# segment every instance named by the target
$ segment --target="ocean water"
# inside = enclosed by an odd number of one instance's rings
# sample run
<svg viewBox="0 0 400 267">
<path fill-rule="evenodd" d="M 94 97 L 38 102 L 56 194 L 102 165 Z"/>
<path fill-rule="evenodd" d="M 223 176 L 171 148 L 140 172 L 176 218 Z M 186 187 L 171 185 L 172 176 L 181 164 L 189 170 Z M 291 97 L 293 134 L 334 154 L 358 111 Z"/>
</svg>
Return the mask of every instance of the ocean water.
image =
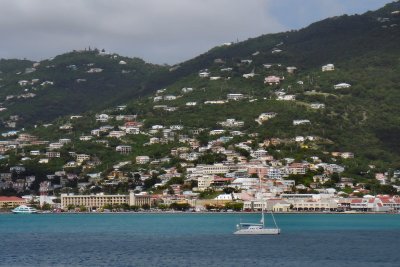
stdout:
<svg viewBox="0 0 400 267">
<path fill-rule="evenodd" d="M 46 214 L 26 215 L 0 214 L 0 266 L 208 266 L 373 266 L 400 266 L 400 215 L 332 214 L 278 214 L 274 216 L 283 232 L 279 236 L 237 236 L 232 234 L 238 222 L 256 222 L 261 218 L 256 214 L 136 214 Z"/>
</svg>

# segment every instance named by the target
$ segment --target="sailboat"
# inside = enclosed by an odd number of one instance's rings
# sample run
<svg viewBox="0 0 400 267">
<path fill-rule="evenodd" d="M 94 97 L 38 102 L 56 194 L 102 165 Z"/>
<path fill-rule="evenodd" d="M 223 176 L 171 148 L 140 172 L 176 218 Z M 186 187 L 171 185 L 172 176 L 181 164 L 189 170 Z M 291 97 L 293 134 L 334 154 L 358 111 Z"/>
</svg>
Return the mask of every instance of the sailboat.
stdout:
<svg viewBox="0 0 400 267">
<path fill-rule="evenodd" d="M 281 230 L 280 229 L 277 225 L 273 214 L 271 210 L 271 214 L 274 224 L 275 227 L 266 227 L 265 225 L 264 206 L 264 202 L 262 198 L 261 216 L 261 220 L 260 223 L 240 223 L 237 225 L 237 229 L 234 233 L 234 234 L 241 235 L 276 235 L 280 234 Z M 260 195 L 261 193 L 261 177 L 260 179 Z"/>
</svg>

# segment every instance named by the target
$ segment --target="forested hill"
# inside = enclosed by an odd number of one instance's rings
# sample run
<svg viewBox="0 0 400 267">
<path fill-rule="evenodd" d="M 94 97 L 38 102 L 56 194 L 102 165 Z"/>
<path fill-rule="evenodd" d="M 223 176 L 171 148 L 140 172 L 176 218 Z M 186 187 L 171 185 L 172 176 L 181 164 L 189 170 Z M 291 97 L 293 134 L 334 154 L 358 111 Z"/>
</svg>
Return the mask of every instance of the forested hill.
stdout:
<svg viewBox="0 0 400 267">
<path fill-rule="evenodd" d="M 234 43 L 230 46 L 222 46 L 214 48 L 207 52 L 193 59 L 178 65 L 179 67 L 176 72 L 182 74 L 189 74 L 199 69 L 206 68 L 212 64 L 216 58 L 231 60 L 235 62 L 242 58 L 251 56 L 257 50 L 260 54 L 253 58 L 256 63 L 264 63 L 268 62 L 272 63 L 293 64 L 301 68 L 314 68 L 333 60 L 341 61 L 360 56 L 373 52 L 378 54 L 384 52 L 398 52 L 399 47 L 398 44 L 400 39 L 399 28 L 394 26 L 399 20 L 399 14 L 391 14 L 392 11 L 400 10 L 400 2 L 397 1 L 387 5 L 379 10 L 368 12 L 362 15 L 356 15 L 350 16 L 346 15 L 330 18 L 314 23 L 307 27 L 297 31 L 292 31 L 275 34 L 268 34 L 242 42 Z M 271 51 L 278 47 L 283 50 L 283 53 L 277 54 L 272 54 Z"/>
<path fill-rule="evenodd" d="M 128 109 L 136 114 L 142 114 L 148 125 L 157 124 L 165 125 L 182 124 L 192 127 L 218 128 L 218 122 L 231 118 L 244 120 L 246 132 L 256 132 L 263 137 L 293 138 L 297 136 L 317 136 L 329 141 L 319 148 L 323 149 L 355 152 L 362 158 L 379 162 L 397 162 L 400 149 L 399 135 L 400 129 L 400 42 L 400 2 L 394 2 L 381 9 L 361 15 L 333 17 L 313 24 L 301 30 L 267 35 L 241 42 L 214 48 L 208 52 L 172 68 L 171 75 L 184 78 L 171 85 L 161 95 L 177 95 L 178 99 L 171 101 L 160 100 L 155 103 L 151 100 L 132 103 Z M 228 93 L 238 93 L 246 96 L 245 101 L 232 102 L 222 105 L 208 105 L 203 103 L 212 100 L 226 100 Z M 254 119 L 263 112 L 276 112 L 279 116 L 259 126 Z M 264 83 L 264 78 L 272 75 L 286 78 L 277 85 L 268 85 Z M 178 107 L 173 113 L 153 109 L 153 105 Z M 292 95 L 296 96 L 296 101 L 275 101 L 280 94 Z M 311 125 L 295 126 L 291 122 L 298 119 L 306 119 L 311 121 Z M 335 64 L 335 71 L 323 72 L 320 68 L 327 63 Z M 309 106 L 316 103 L 324 104 L 326 108 L 314 110 Z M 349 83 L 349 88 L 335 89 L 334 84 Z M 184 87 L 195 88 L 193 92 L 181 94 Z M 209 72 L 209 78 L 199 78 L 199 72 Z M 294 74 L 287 73 L 287 67 L 297 67 Z M 195 107 L 184 106 L 189 102 L 197 102 Z M 251 78 L 243 78 L 244 74 L 250 74 Z"/>
<path fill-rule="evenodd" d="M 313 24 L 301 30 L 265 35 L 242 42 L 216 47 L 193 59 L 172 67 L 152 65 L 135 58 L 131 59 L 98 51 L 88 51 L 72 52 L 35 64 L 29 61 L 1 60 L 0 65 L 0 92 L 3 126 L 21 126 L 50 120 L 60 116 L 88 111 L 97 111 L 103 108 L 128 103 L 127 113 L 138 114 L 148 127 L 153 124 L 184 124 L 189 128 L 202 127 L 211 129 L 219 127 L 217 123 L 228 118 L 242 119 L 246 123 L 242 130 L 248 133 L 255 132 L 264 137 L 293 138 L 297 136 L 317 136 L 326 141 L 319 149 L 350 151 L 374 161 L 396 161 L 399 155 L 400 105 L 400 13 L 400 2 L 394 2 L 376 11 L 359 15 L 334 17 Z M 175 100 L 162 100 L 156 103 L 151 99 L 134 100 L 164 87 L 168 89 L 158 96 L 171 94 L 179 97 Z M 228 93 L 241 93 L 247 97 L 245 101 L 230 102 L 224 105 L 206 105 L 205 101 L 226 99 Z M 254 121 L 262 112 L 274 112 L 279 115 L 267 123 L 259 125 Z M 285 78 L 277 85 L 264 85 L 264 78 L 273 75 Z M 276 101 L 277 95 L 295 95 L 296 101 Z M 297 127 L 291 123 L 299 119 L 311 120 L 311 124 Z M 335 64 L 335 71 L 321 72 L 321 66 L 329 63 Z M 173 112 L 153 108 L 155 104 L 176 107 Z M 200 71 L 207 71 L 215 80 L 198 77 Z M 347 82 L 352 87 L 343 89 L 334 89 L 334 85 Z M 326 108 L 315 110 L 309 107 L 314 103 L 324 104 Z M 295 74 L 288 74 L 286 67 L 296 67 Z M 184 87 L 194 88 L 193 92 L 181 94 Z M 187 102 L 198 102 L 196 107 L 186 106 Z M 244 79 L 243 74 L 253 74 L 252 78 Z M 19 85 L 19 81 L 28 81 L 26 85 Z"/>
<path fill-rule="evenodd" d="M 58 56 L 53 59 L 36 62 L 25 60 L 0 60 L 0 95 L 1 111 L 0 116 L 2 123 L 1 128 L 13 128 L 14 125 L 17 129 L 40 122 L 48 122 L 58 117 L 73 114 L 77 114 L 91 110 L 97 111 L 109 106 L 125 102 L 129 99 L 134 99 L 166 84 L 168 78 L 164 79 L 169 69 L 165 67 L 146 63 L 141 59 L 124 57 L 95 49 L 91 50 L 75 51 Z"/>
</svg>

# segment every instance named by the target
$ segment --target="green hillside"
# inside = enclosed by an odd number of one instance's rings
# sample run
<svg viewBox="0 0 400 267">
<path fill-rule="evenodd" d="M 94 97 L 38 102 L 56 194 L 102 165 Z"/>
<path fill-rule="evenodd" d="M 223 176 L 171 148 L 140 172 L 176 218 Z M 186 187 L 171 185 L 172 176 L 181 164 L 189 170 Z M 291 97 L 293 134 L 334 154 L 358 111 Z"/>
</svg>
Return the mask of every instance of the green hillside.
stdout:
<svg viewBox="0 0 400 267">
<path fill-rule="evenodd" d="M 3 129 L 16 121 L 16 128 L 20 128 L 40 122 L 48 122 L 58 117 L 73 114 L 77 114 L 91 110 L 101 110 L 111 105 L 123 103 L 127 99 L 136 98 L 150 92 L 155 88 L 166 84 L 162 80 L 167 71 L 165 67 L 149 64 L 138 58 L 127 58 L 114 54 L 109 54 L 96 50 L 86 51 L 76 51 L 58 56 L 53 59 L 35 63 L 27 60 L 0 60 L 0 99 L 3 110 L 0 114 Z M 17 121 L 9 118 L 16 115 L 19 117 Z M 20 85 L 18 81 L 27 81 L 27 84 Z"/>
<path fill-rule="evenodd" d="M 3 102 L 2 117 L 5 123 L 10 115 L 20 115 L 25 123 L 38 123 L 38 128 L 30 127 L 26 130 L 42 140 L 57 142 L 61 137 L 73 140 L 61 149 L 61 159 L 52 159 L 48 165 L 38 166 L 36 157 L 24 163 L 30 174 L 37 174 L 42 178 L 47 174 L 61 169 L 71 157 L 69 152 L 87 153 L 101 162 L 88 170 L 78 167 L 73 171 L 83 177 L 88 172 L 102 172 L 103 176 L 109 173 L 113 164 L 123 161 L 134 161 L 136 156 L 147 155 L 161 166 L 181 168 L 185 161 L 172 157 L 170 163 L 160 164 L 162 158 L 169 157 L 172 148 L 189 145 L 178 139 L 196 138 L 202 146 L 213 140 L 248 157 L 245 151 L 234 146 L 244 141 L 254 149 L 272 140 L 280 141 L 263 146 L 276 159 L 292 158 L 298 162 L 317 157 L 323 162 L 343 165 L 347 170 L 341 175 L 363 181 L 371 181 L 374 173 L 400 168 L 400 105 L 400 11 L 400 2 L 394 2 L 377 11 L 359 15 L 330 18 L 298 31 L 266 35 L 228 46 L 217 47 L 191 60 L 172 67 L 149 65 L 138 59 L 130 59 L 112 55 L 102 55 L 97 51 L 73 52 L 40 63 L 34 73 L 14 75 L 31 66 L 33 62 L 23 61 L 1 61 L 2 85 L 0 97 L 5 98 L 15 90 L 23 90 L 17 81 L 39 78 L 40 82 L 48 80 L 56 83 L 37 90 L 37 96 L 30 99 L 13 99 Z M 120 130 L 126 121 L 144 124 L 140 134 L 128 134 L 120 138 L 109 137 L 108 132 Z M 206 151 L 195 163 L 213 163 L 224 159 Z M 60 117 L 50 126 L 39 123 L 66 114 L 81 114 L 82 118 L 72 119 L 68 116 Z M 333 158 L 332 152 L 354 152 L 354 159 Z M 184 128 L 167 132 L 151 130 L 156 124 L 169 128 L 178 125 Z M 9 152 L 8 166 L 19 164 L 22 157 Z M 115 151 L 118 145 L 132 146 L 132 152 L 123 155 Z M 279 84 L 270 85 L 263 82 L 267 76 L 281 77 Z M 274 117 L 260 123 L 255 120 L 263 113 L 274 113 Z M 234 119 L 244 124 L 231 127 L 220 124 L 228 119 Z M 100 110 L 110 116 L 109 120 L 101 122 L 95 118 Z M 142 166 L 127 164 L 122 170 L 135 171 L 142 170 Z M 241 100 L 228 100 L 228 94 L 242 94 Z M 334 71 L 322 71 L 322 65 L 334 64 Z M 109 129 L 96 135 L 90 132 L 108 125 Z M 129 120 L 116 120 L 117 115 L 131 115 Z M 102 73 L 87 73 L 91 68 L 102 68 Z M 335 84 L 348 83 L 348 88 L 335 89 Z M 222 134 L 210 135 L 211 130 L 226 130 Z M 36 147 L 42 153 L 47 150 L 46 145 Z M 126 109 L 115 109 L 119 104 L 127 104 Z M 294 73 L 288 73 L 287 67 L 296 67 Z M 208 72 L 210 77 L 199 77 L 201 72 Z M 80 136 L 90 136 L 91 140 L 80 140 Z M 150 144 L 151 137 L 162 141 Z M 71 129 L 62 129 L 61 125 L 71 125 Z M 287 96 L 293 96 L 294 100 L 282 100 Z M 303 124 L 295 125 L 299 120 L 303 120 Z M 217 105 L 208 101 L 220 101 Z M 311 184 L 308 176 L 305 184 Z M 80 83 L 76 79 L 87 79 Z M 174 135 L 164 137 L 172 131 Z M 121 59 L 127 63 L 120 65 Z"/>
</svg>

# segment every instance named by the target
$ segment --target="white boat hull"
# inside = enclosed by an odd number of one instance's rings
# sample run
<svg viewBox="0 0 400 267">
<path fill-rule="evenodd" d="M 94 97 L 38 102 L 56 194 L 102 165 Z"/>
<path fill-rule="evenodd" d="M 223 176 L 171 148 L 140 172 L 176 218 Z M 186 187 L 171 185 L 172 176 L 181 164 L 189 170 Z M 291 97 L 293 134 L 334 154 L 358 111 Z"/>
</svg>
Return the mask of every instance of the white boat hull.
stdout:
<svg viewBox="0 0 400 267">
<path fill-rule="evenodd" d="M 276 235 L 280 234 L 280 229 L 278 228 L 262 228 L 260 229 L 242 229 L 238 230 L 233 234 L 240 235 Z"/>
<path fill-rule="evenodd" d="M 15 214 L 31 214 L 36 213 L 39 211 L 34 208 L 30 207 L 29 207 L 25 205 L 21 205 L 11 211 Z"/>
</svg>

